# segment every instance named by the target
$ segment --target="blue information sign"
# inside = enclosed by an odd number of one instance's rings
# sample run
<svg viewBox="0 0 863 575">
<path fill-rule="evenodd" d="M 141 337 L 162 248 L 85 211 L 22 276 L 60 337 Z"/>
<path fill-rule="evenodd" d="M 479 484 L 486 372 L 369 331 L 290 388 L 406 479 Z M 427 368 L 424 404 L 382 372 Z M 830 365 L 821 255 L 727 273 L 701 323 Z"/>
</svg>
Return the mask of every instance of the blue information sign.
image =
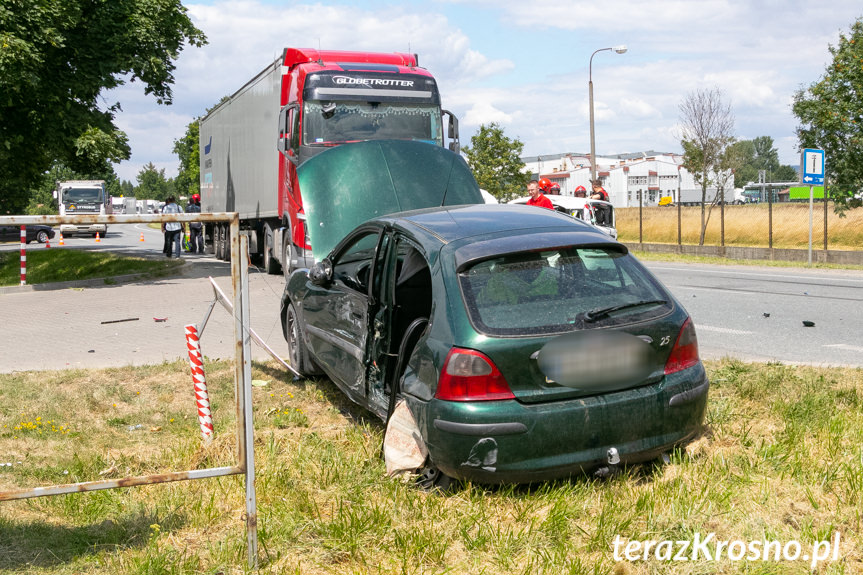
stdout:
<svg viewBox="0 0 863 575">
<path fill-rule="evenodd" d="M 801 167 L 800 171 L 802 183 L 808 185 L 824 185 L 824 177 L 825 155 L 824 150 L 818 149 L 803 149 L 801 156 Z"/>
</svg>

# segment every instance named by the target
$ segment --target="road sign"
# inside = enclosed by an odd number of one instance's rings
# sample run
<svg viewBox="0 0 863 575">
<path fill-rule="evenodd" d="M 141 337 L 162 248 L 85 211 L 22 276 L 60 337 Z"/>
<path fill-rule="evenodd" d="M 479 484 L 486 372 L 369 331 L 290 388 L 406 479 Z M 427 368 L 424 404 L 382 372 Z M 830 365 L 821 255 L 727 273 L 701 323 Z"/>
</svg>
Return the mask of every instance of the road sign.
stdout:
<svg viewBox="0 0 863 575">
<path fill-rule="evenodd" d="M 801 167 L 800 171 L 801 177 L 801 183 L 809 185 L 824 185 L 824 177 L 825 155 L 824 150 L 816 149 L 803 149 L 801 156 Z"/>
</svg>

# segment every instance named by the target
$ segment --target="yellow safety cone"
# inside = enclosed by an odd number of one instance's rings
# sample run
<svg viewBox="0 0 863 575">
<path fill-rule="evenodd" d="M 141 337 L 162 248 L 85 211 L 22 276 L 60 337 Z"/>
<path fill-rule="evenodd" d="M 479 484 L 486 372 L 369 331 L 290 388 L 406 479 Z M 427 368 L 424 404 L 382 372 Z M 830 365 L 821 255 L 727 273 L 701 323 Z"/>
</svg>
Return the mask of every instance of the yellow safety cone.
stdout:
<svg viewBox="0 0 863 575">
<path fill-rule="evenodd" d="M 98 243 L 101 241 L 99 232 L 96 232 L 95 242 Z"/>
<path fill-rule="evenodd" d="M 65 245 L 64 240 L 62 233 L 60 233 L 59 236 L 59 244 L 60 246 L 64 246 Z"/>
</svg>

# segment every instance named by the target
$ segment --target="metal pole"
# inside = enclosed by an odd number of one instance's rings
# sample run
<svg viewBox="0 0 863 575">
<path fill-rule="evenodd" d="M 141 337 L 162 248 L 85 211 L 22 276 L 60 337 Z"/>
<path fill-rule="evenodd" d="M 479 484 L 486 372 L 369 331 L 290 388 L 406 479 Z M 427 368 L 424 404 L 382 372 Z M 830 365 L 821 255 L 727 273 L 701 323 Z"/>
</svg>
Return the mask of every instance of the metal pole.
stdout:
<svg viewBox="0 0 863 575">
<path fill-rule="evenodd" d="M 769 229 L 769 247 L 772 251 L 773 245 L 773 239 L 772 216 L 772 193 L 768 193 L 767 197 L 768 203 L 768 215 L 769 219 L 768 223 Z M 762 182 L 762 196 L 764 193 L 765 186 Z M 773 258 L 771 252 L 771 260 Z"/>
<path fill-rule="evenodd" d="M 245 426 L 238 438 L 239 459 L 245 470 L 247 542 L 248 548 L 248 564 L 251 569 L 257 569 L 258 563 L 254 452 L 251 389 L 251 359 L 249 324 L 248 253 L 248 237 L 239 233 L 239 215 L 234 214 L 230 224 L 231 258 L 235 341 L 237 342 L 235 352 L 235 379 L 237 383 L 238 410 L 237 417 L 245 421 Z"/>
<path fill-rule="evenodd" d="M 811 268 L 812 262 L 813 238 L 813 222 L 814 200 L 814 186 L 810 183 L 809 190 L 809 228 L 808 233 L 809 237 L 808 246 L 808 264 Z"/>
<path fill-rule="evenodd" d="M 20 285 L 26 285 L 26 226 L 21 224 L 20 229 Z"/>
<path fill-rule="evenodd" d="M 643 244 L 643 212 L 642 191 L 641 188 L 638 192 L 639 200 L 639 244 Z"/>
<path fill-rule="evenodd" d="M 589 113 L 590 135 L 591 176 L 590 177 L 592 183 L 596 178 L 595 146 L 594 110 L 593 97 L 592 71 L 591 73 L 591 77 L 589 81 Z M 592 56 L 591 57 L 591 69 L 592 67 Z"/>
<path fill-rule="evenodd" d="M 724 184 L 721 190 L 720 222 L 721 220 L 721 236 L 720 243 L 721 247 L 725 247 L 725 233 L 724 208 L 725 204 L 724 189 Z"/>
<path fill-rule="evenodd" d="M 825 252 L 825 259 L 828 248 L 828 224 L 827 187 L 827 183 L 826 172 L 823 187 L 823 202 L 824 206 L 823 225 L 823 244 L 824 244 L 823 248 Z"/>
<path fill-rule="evenodd" d="M 678 188 L 677 201 L 678 229 L 677 227 L 678 235 L 678 246 L 682 246 L 682 219 L 681 196 L 681 191 L 682 187 L 681 180 L 680 168 L 678 165 Z"/>
</svg>

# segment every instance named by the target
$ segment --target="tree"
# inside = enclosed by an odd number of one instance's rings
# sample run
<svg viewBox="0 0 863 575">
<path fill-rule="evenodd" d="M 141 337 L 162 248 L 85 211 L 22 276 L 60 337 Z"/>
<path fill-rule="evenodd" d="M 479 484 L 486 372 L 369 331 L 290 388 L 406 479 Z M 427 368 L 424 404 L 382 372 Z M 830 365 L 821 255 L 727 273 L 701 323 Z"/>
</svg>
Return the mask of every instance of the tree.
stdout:
<svg viewBox="0 0 863 575">
<path fill-rule="evenodd" d="M 174 141 L 173 152 L 178 156 L 180 164 L 177 177 L 175 179 L 177 193 L 190 195 L 200 192 L 200 164 L 199 135 L 199 117 L 192 122 L 188 124 L 186 132 L 183 137 Z"/>
<path fill-rule="evenodd" d="M 488 125 L 481 125 L 478 131 L 471 139 L 471 146 L 463 149 L 475 178 L 480 186 L 500 200 L 505 201 L 523 194 L 529 178 L 529 174 L 522 172 L 524 165 L 520 158 L 524 144 L 517 139 L 511 139 L 504 135 L 503 130 L 497 123 L 493 122 Z"/>
<path fill-rule="evenodd" d="M 755 149 L 752 140 L 741 140 L 733 143 L 729 148 L 730 152 L 736 154 L 740 161 L 740 167 L 734 172 L 734 187 L 741 188 L 750 182 L 757 181 L 757 169 L 755 166 Z"/>
<path fill-rule="evenodd" d="M 165 201 L 167 197 L 174 194 L 175 190 L 174 181 L 166 178 L 164 169 L 158 170 L 152 162 L 144 166 L 137 176 L 138 185 L 136 189 L 136 197 L 143 199 L 152 199 L 158 201 Z"/>
<path fill-rule="evenodd" d="M 779 164 L 778 151 L 775 147 L 771 136 L 762 136 L 751 140 L 743 140 L 735 142 L 731 146 L 742 160 L 740 166 L 735 172 L 734 187 L 742 187 L 749 183 L 758 181 L 758 174 L 759 170 L 766 170 L 766 182 L 789 182 L 797 179 L 797 173 L 792 166 Z"/>
<path fill-rule="evenodd" d="M 154 95 L 159 103 L 171 104 L 174 63 L 185 44 L 200 46 L 206 42 L 205 35 L 193 25 L 179 0 L 130 0 L 99 2 L 84 0 L 45 1 L 41 0 L 17 0 L 0 5 L 0 213 L 19 213 L 26 205 L 30 190 L 38 187 L 44 174 L 56 160 L 80 173 L 107 172 L 111 162 L 129 159 L 130 153 L 127 136 L 114 125 L 115 116 L 120 110 L 120 103 L 105 103 L 103 93 L 130 80 L 143 82 L 145 93 Z"/>
<path fill-rule="evenodd" d="M 710 187 L 718 188 L 727 179 L 723 172 L 733 167 L 730 163 L 736 155 L 727 153 L 728 147 L 734 143 L 734 117 L 730 104 L 724 103 L 722 91 L 718 88 L 698 90 L 687 95 L 679 107 L 680 113 L 681 144 L 684 150 L 683 165 L 692 175 L 701 188 L 701 225 L 699 245 L 703 245 L 709 214 L 707 210 L 707 192 Z M 710 206 L 711 210 L 717 199 L 718 193 Z"/>
<path fill-rule="evenodd" d="M 802 124 L 796 130 L 802 148 L 823 148 L 826 158 L 826 171 L 831 185 L 828 193 L 835 201 L 835 206 L 840 212 L 844 209 L 862 205 L 858 194 L 863 188 L 863 17 L 853 23 L 848 34 L 841 34 L 837 46 L 830 46 L 829 50 L 833 58 L 821 79 L 795 94 L 792 111 Z"/>
</svg>

